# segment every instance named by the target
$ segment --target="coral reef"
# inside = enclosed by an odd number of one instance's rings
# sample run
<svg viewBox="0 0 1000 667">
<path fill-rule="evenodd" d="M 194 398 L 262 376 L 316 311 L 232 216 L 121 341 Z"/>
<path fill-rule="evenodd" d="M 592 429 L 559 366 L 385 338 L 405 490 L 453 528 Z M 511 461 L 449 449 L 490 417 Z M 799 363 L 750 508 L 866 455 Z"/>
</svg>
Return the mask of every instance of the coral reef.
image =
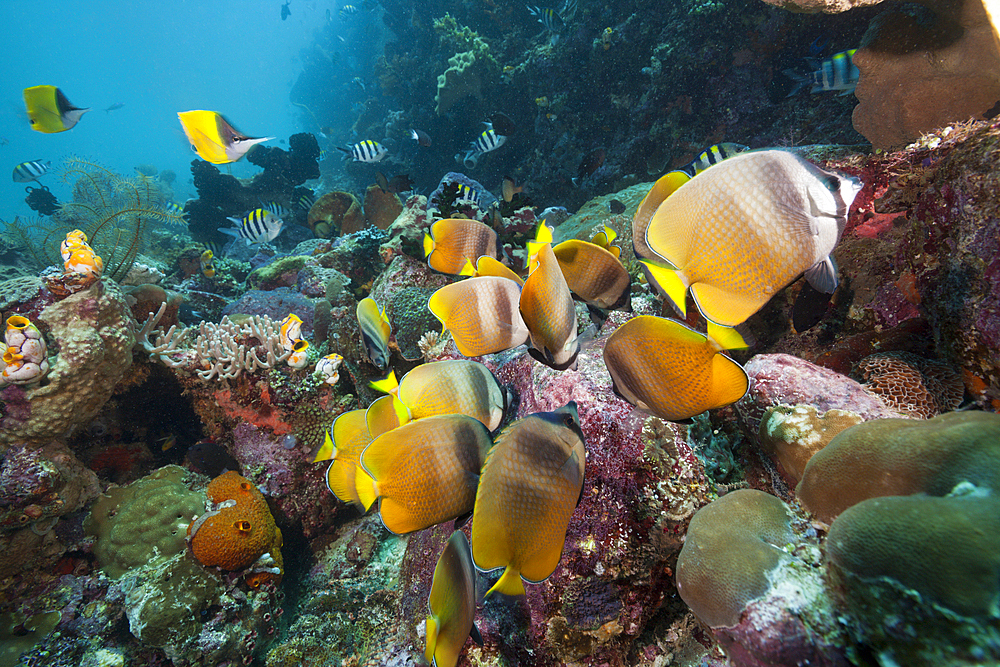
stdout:
<svg viewBox="0 0 1000 667">
<path fill-rule="evenodd" d="M 342 192 L 330 192 L 325 194 L 316 201 L 310 209 L 308 215 L 308 225 L 317 237 L 328 238 L 338 235 L 345 235 L 361 230 L 364 225 L 364 215 L 361 206 L 352 193 Z"/>
</svg>

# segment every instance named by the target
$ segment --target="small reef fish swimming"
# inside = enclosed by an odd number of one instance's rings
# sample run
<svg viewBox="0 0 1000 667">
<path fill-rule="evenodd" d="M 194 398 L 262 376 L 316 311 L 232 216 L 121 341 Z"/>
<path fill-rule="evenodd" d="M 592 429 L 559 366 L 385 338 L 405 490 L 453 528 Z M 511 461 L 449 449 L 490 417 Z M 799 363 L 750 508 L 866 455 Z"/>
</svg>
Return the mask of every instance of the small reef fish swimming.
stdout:
<svg viewBox="0 0 1000 667">
<path fill-rule="evenodd" d="M 488 275 L 466 279 L 438 289 L 429 299 L 428 307 L 437 319 L 442 322 L 443 328 L 450 331 L 460 353 L 468 357 L 472 357 L 504 351 L 525 343 L 528 339 L 528 330 L 518 308 L 522 286 L 510 278 Z"/>
<path fill-rule="evenodd" d="M 726 159 L 742 152 L 748 151 L 750 147 L 742 144 L 727 142 L 715 144 L 706 149 L 690 162 L 683 166 L 678 168 L 678 171 L 683 171 L 691 178 L 712 166 L 721 162 Z"/>
<path fill-rule="evenodd" d="M 636 250 L 652 281 L 684 315 L 685 295 L 688 289 L 705 318 L 721 326 L 736 326 L 758 311 L 771 297 L 803 273 L 812 286 L 825 293 L 832 293 L 838 285 L 837 270 L 831 255 L 846 224 L 848 210 L 862 185 L 859 180 L 823 170 L 791 152 L 772 150 L 740 154 L 712 167 L 684 184 L 657 207 L 643 235 L 650 254 L 642 254 L 637 243 Z M 637 232 L 638 211 L 632 231 Z"/>
<path fill-rule="evenodd" d="M 203 275 L 208 278 L 212 278 L 216 275 L 216 271 L 213 259 L 214 259 L 214 254 L 211 249 L 207 249 L 200 255 L 200 266 Z"/>
<path fill-rule="evenodd" d="M 470 545 L 463 532 L 456 530 L 448 540 L 437 562 L 433 575 L 428 601 L 428 615 L 426 621 L 426 642 L 425 659 L 435 667 L 455 667 L 467 639 L 471 637 L 477 644 L 482 645 L 482 638 L 474 623 L 477 598 L 477 574 L 472 559 Z"/>
<path fill-rule="evenodd" d="M 807 75 L 803 75 L 793 69 L 787 69 L 782 72 L 786 75 L 797 82 L 795 86 L 786 97 L 792 97 L 811 85 L 810 93 L 841 91 L 840 95 L 847 95 L 854 91 L 860 77 L 860 70 L 853 64 L 853 59 L 856 49 L 851 49 L 834 55 L 830 58 L 821 62 L 813 58 L 806 58 L 807 62 L 813 71 Z"/>
<path fill-rule="evenodd" d="M 362 452 L 360 460 L 362 468 L 374 479 L 382 524 L 394 534 L 404 534 L 430 527 L 471 513 L 475 504 L 480 471 L 493 444 L 489 431 L 482 422 L 464 415 L 451 414 L 428 417 L 410 422 L 376 437 Z"/>
<path fill-rule="evenodd" d="M 558 41 L 561 32 L 567 23 L 571 21 L 575 16 L 577 9 L 577 0 L 566 0 L 563 6 L 560 10 L 556 11 L 550 8 L 540 8 L 536 6 L 527 6 L 529 13 L 534 16 L 538 17 L 538 21 L 542 24 L 545 30 L 551 33 L 550 41 L 550 45 L 554 46 Z"/>
<path fill-rule="evenodd" d="M 182 127 L 194 151 L 203 159 L 213 164 L 224 164 L 238 161 L 256 144 L 274 139 L 274 137 L 252 138 L 238 131 L 220 113 L 204 110 L 193 110 L 177 113 Z"/>
<path fill-rule="evenodd" d="M 357 7 L 353 5 L 347 4 L 342 7 L 339 11 L 339 14 L 341 18 L 354 15 L 358 13 L 359 11 Z"/>
<path fill-rule="evenodd" d="M 422 147 L 429 147 L 432 145 L 432 141 L 429 135 L 424 131 L 417 129 L 411 129 L 411 138 L 417 142 Z"/>
<path fill-rule="evenodd" d="M 503 419 L 507 405 L 507 396 L 490 370 L 483 364 L 470 360 L 443 360 L 419 365 L 411 370 L 397 383 L 393 372 L 385 379 L 371 384 L 373 388 L 393 394 L 408 412 L 410 419 L 421 419 L 433 415 L 461 414 L 480 420 L 491 432 L 498 428 Z"/>
<path fill-rule="evenodd" d="M 521 595 L 525 593 L 522 579 L 534 583 L 541 582 L 554 572 L 561 558 L 569 521 L 582 495 L 586 456 L 585 443 L 575 403 L 571 402 L 553 412 L 535 413 L 513 423 L 501 432 L 483 467 L 476 496 L 471 541 L 474 564 L 481 572 L 505 567 L 501 577 L 486 595 L 498 592 L 508 595 Z"/>
<path fill-rule="evenodd" d="M 478 208 L 480 205 L 480 196 L 477 190 L 476 190 L 467 184 L 459 184 L 457 190 L 457 194 L 453 202 L 456 206 L 464 204 L 476 206 Z"/>
<path fill-rule="evenodd" d="M 183 206 L 173 201 L 168 201 L 164 206 L 165 211 L 171 214 L 181 216 L 185 216 L 185 211 Z"/>
<path fill-rule="evenodd" d="M 281 20 L 283 21 L 287 19 L 291 15 L 290 6 L 290 0 L 287 0 L 281 7 Z"/>
<path fill-rule="evenodd" d="M 72 129 L 89 109 L 75 107 L 57 87 L 49 85 L 42 85 L 23 89 L 23 96 L 28 116 L 32 129 L 43 133 L 57 133 Z"/>
<path fill-rule="evenodd" d="M 341 414 L 334 421 L 325 437 L 325 442 L 315 457 L 314 462 L 332 460 L 326 473 L 328 489 L 339 499 L 367 511 L 375 500 L 374 480 L 360 467 L 359 461 L 361 453 L 372 439 L 367 427 L 366 410 L 358 409 Z"/>
<path fill-rule="evenodd" d="M 300 196 L 295 204 L 301 209 L 307 211 L 312 208 L 316 201 L 315 191 L 309 190 Z"/>
<path fill-rule="evenodd" d="M 551 246 L 552 230 L 543 221 L 540 225 L 536 240 L 528 244 L 529 264 L 530 270 L 522 288 L 519 303 L 519 312 L 528 329 L 530 341 L 529 354 L 538 361 L 556 370 L 564 370 L 575 367 L 580 344 L 577 334 L 576 310 L 569 287 Z"/>
<path fill-rule="evenodd" d="M 366 140 L 353 145 L 350 149 L 341 147 L 336 148 L 352 156 L 354 161 L 369 163 L 379 162 L 388 154 L 388 150 L 378 142 L 371 140 Z"/>
<path fill-rule="evenodd" d="M 390 360 L 389 341 L 391 330 L 386 314 L 371 297 L 366 297 L 359 302 L 356 311 L 361 337 L 361 349 L 364 359 L 380 370 L 386 370 Z"/>
<path fill-rule="evenodd" d="M 424 237 L 423 248 L 429 266 L 438 272 L 459 275 L 469 260 L 475 262 L 481 256 L 497 257 L 497 234 L 492 228 L 476 220 L 447 218 L 433 223 Z"/>
<path fill-rule="evenodd" d="M 592 309 L 605 310 L 612 309 L 630 309 L 631 277 L 616 255 L 598 244 L 571 238 L 553 247 L 553 251 L 570 291 Z"/>
<path fill-rule="evenodd" d="M 280 343 L 285 350 L 289 350 L 293 349 L 295 342 L 301 338 L 301 327 L 303 323 L 302 319 L 294 313 L 289 313 L 286 317 L 281 320 L 279 324 L 279 339 Z"/>
<path fill-rule="evenodd" d="M 51 161 L 36 160 L 23 162 L 19 164 L 13 169 L 12 178 L 15 183 L 24 183 L 36 181 L 50 170 L 51 166 Z"/>
<path fill-rule="evenodd" d="M 106 113 L 120 109 L 125 106 L 124 102 L 117 102 L 104 109 Z"/>
<path fill-rule="evenodd" d="M 749 379 L 741 366 L 723 354 L 721 350 L 747 347 L 742 338 L 734 329 L 708 324 L 708 334 L 701 334 L 674 320 L 652 316 L 639 316 L 629 320 L 610 336 L 604 349 L 604 361 L 612 378 L 615 393 L 629 403 L 668 421 L 678 421 L 690 418 L 707 410 L 728 405 L 742 398 L 749 388 Z"/>
<path fill-rule="evenodd" d="M 508 176 L 505 176 L 502 181 L 502 186 L 501 191 L 502 197 L 505 202 L 511 202 L 515 194 L 522 192 L 523 186 L 517 186 L 512 178 Z"/>
<path fill-rule="evenodd" d="M 241 219 L 231 217 L 227 218 L 234 224 L 234 228 L 219 228 L 218 231 L 224 234 L 244 239 L 247 245 L 273 241 L 280 233 L 283 226 L 283 220 L 272 213 L 262 208 L 256 208 Z"/>
<path fill-rule="evenodd" d="M 486 153 L 497 149 L 503 145 L 506 140 L 506 136 L 497 134 L 494 129 L 492 122 L 484 122 L 486 129 L 472 142 L 464 157 L 459 159 L 461 154 L 456 155 L 456 160 L 460 161 L 468 168 L 474 168 L 476 165 L 480 156 Z"/>
</svg>

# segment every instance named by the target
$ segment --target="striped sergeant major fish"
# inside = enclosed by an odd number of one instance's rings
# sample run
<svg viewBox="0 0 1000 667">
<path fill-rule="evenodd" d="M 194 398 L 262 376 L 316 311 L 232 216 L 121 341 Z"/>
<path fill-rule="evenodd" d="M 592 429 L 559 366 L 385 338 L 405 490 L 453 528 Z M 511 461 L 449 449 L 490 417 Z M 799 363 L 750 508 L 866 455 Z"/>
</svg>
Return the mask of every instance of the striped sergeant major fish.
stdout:
<svg viewBox="0 0 1000 667">
<path fill-rule="evenodd" d="M 35 160 L 23 162 L 19 164 L 13 169 L 12 178 L 14 182 L 21 183 L 25 183 L 35 181 L 50 170 L 51 165 L 50 161 Z"/>
<path fill-rule="evenodd" d="M 486 129 L 472 142 L 465 156 L 461 160 L 467 168 L 474 168 L 478 161 L 479 156 L 488 152 L 495 150 L 504 144 L 507 137 L 503 135 L 498 135 L 494 130 L 491 122 L 484 122 Z M 460 154 L 455 156 L 458 161 Z"/>
<path fill-rule="evenodd" d="M 692 178 L 699 173 L 720 162 L 739 153 L 749 150 L 749 146 L 730 142 L 715 144 L 706 149 L 693 160 L 687 164 L 679 168 L 678 171 L 682 171 Z"/>
<path fill-rule="evenodd" d="M 561 32 L 567 23 L 571 21 L 575 16 L 577 9 L 577 0 L 565 0 L 563 7 L 557 11 L 550 8 L 540 8 L 537 6 L 527 6 L 529 13 L 534 16 L 538 17 L 538 21 L 542 24 L 545 30 L 551 33 L 550 44 L 554 46 L 558 41 Z"/>
<path fill-rule="evenodd" d="M 234 224 L 234 228 L 219 228 L 218 231 L 224 234 L 244 239 L 247 244 L 270 242 L 280 234 L 283 224 L 283 220 L 264 208 L 258 208 L 245 215 L 242 219 L 232 218 L 226 218 Z"/>
<path fill-rule="evenodd" d="M 860 76 L 860 71 L 853 63 L 853 59 L 856 49 L 851 49 L 834 55 L 830 58 L 821 62 L 812 58 L 806 58 L 807 62 L 813 70 L 809 75 L 803 75 L 792 69 L 787 69 L 782 72 L 797 83 L 787 97 L 794 96 L 807 87 L 812 86 L 810 92 L 814 93 L 834 91 L 841 91 L 841 95 L 847 95 L 854 91 Z"/>
<path fill-rule="evenodd" d="M 353 145 L 350 149 L 338 147 L 338 149 L 351 155 L 355 161 L 369 163 L 378 162 L 388 154 L 388 150 L 383 146 L 377 142 L 372 140 L 366 140 Z"/>
</svg>

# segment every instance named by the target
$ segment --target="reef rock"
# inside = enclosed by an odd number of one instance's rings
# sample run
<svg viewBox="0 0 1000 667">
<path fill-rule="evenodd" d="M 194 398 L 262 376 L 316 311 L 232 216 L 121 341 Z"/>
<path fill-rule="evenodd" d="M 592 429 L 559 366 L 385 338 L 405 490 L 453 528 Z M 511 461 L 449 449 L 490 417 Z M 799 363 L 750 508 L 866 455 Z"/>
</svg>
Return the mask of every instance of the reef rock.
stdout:
<svg viewBox="0 0 1000 667">
<path fill-rule="evenodd" d="M 957 121 L 989 119 L 1000 113 L 1000 54 L 993 27 L 981 0 L 943 0 L 922 5 L 909 5 L 888 10 L 873 20 L 853 59 L 861 74 L 855 93 L 860 102 L 853 112 L 853 126 L 878 149 L 898 148 L 917 139 L 921 134 Z"/>
<path fill-rule="evenodd" d="M 19 386 L 7 386 L 0 394 L 0 445 L 22 444 L 39 445 L 62 437 L 74 427 L 91 421 L 111 395 L 117 383 L 122 379 L 132 363 L 132 348 L 135 342 L 130 310 L 116 282 L 106 281 L 47 306 L 38 316 L 51 350 L 58 350 L 54 360 L 50 357 L 50 369 L 45 384 L 25 389 Z"/>
</svg>

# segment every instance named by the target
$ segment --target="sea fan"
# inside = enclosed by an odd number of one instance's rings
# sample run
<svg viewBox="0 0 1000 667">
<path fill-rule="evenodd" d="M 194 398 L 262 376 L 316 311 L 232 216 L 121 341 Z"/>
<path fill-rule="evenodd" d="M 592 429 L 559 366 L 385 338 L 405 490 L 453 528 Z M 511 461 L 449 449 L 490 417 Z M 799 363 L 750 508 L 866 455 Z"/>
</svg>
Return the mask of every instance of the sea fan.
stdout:
<svg viewBox="0 0 1000 667">
<path fill-rule="evenodd" d="M 182 217 L 165 209 L 167 200 L 155 179 L 139 174 L 134 177 L 126 177 L 88 160 L 73 157 L 68 159 L 62 178 L 64 182 L 72 184 L 73 201 L 62 204 L 60 211 L 53 217 L 60 225 L 60 235 L 77 228 L 87 233 L 90 244 L 104 262 L 106 276 L 116 280 L 122 279 L 131 267 L 136 257 L 149 242 L 151 231 L 157 223 L 183 223 Z M 54 242 L 57 249 L 61 239 L 47 239 L 46 249 Z"/>
</svg>

